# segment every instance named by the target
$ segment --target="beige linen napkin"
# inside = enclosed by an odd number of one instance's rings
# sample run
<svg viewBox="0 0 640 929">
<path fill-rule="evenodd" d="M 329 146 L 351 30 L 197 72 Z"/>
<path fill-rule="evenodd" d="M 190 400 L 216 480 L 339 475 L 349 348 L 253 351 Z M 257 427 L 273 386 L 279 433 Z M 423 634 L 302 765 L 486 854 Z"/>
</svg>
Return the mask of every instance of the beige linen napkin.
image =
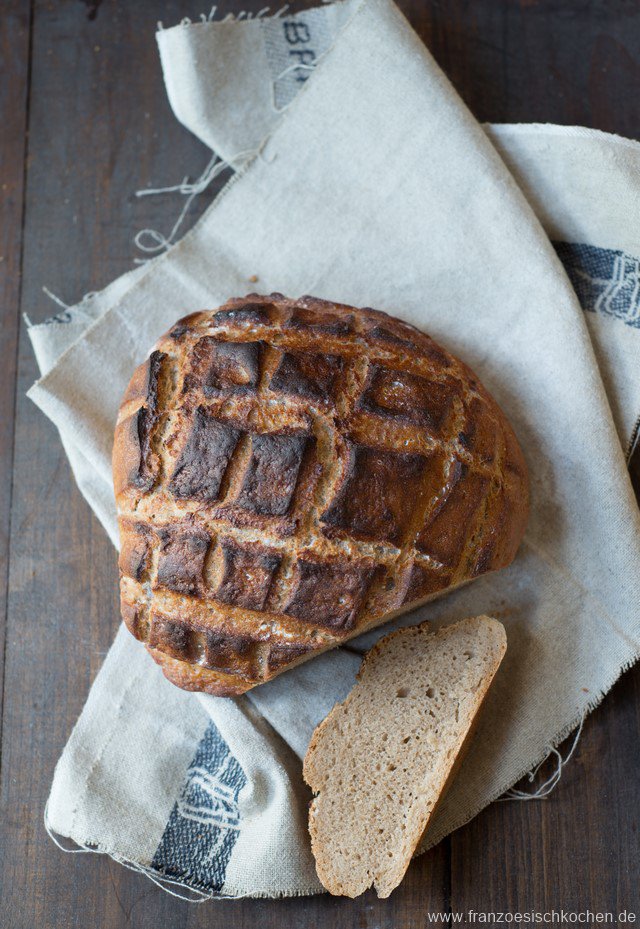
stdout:
<svg viewBox="0 0 640 929">
<path fill-rule="evenodd" d="M 625 463 L 640 409 L 638 320 L 638 213 L 626 212 L 624 230 L 601 192 L 619 188 L 629 202 L 638 199 L 639 146 L 597 134 L 540 127 L 479 127 L 390 0 L 349 0 L 295 17 L 240 23 L 182 25 L 158 34 L 168 94 L 177 117 L 240 170 L 199 222 L 176 246 L 69 313 L 73 340 L 60 332 L 65 323 L 29 330 L 45 374 L 29 394 L 58 427 L 83 492 L 116 542 L 115 518 L 110 492 L 110 451 L 117 406 L 128 377 L 156 339 L 178 316 L 254 289 L 318 296 L 387 310 L 426 330 L 470 363 L 503 406 L 523 445 L 532 480 L 532 516 L 515 564 L 410 615 L 403 623 L 431 619 L 436 625 L 483 611 L 503 619 L 509 647 L 467 758 L 426 839 L 430 845 L 469 819 L 529 770 L 592 709 L 640 651 L 638 554 L 640 522 Z M 57 768 L 47 813 L 51 830 L 157 875 L 209 894 L 238 896 L 310 893 L 319 890 L 305 832 L 306 800 L 298 763 L 315 724 L 349 689 L 362 652 L 379 633 L 365 635 L 351 648 L 325 655 L 235 701 L 181 693 L 167 683 L 141 648 L 121 628 Z M 554 239 L 587 313 L 583 310 L 534 209 Z"/>
</svg>

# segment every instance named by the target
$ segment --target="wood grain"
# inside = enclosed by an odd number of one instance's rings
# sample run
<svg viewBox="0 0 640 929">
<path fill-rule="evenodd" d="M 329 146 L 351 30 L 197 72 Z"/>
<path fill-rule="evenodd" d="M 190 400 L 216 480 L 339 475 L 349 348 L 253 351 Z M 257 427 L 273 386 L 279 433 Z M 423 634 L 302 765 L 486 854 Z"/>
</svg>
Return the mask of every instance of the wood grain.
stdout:
<svg viewBox="0 0 640 929">
<path fill-rule="evenodd" d="M 0 23 L 0 60 L 3 64 L 3 73 L 0 82 L 0 215 L 0 306 L 2 310 L 2 338 L 0 342 L 0 409 L 4 412 L 0 417 L 0 474 L 6 476 L 6 489 L 0 496 L 0 746 L 2 734 L 2 703 L 9 565 L 9 538 L 11 515 L 11 479 L 14 439 L 17 353 L 22 266 L 22 241 L 29 71 L 29 48 L 31 17 L 29 3 L 24 0 L 13 0 L 4 7 Z"/>
<path fill-rule="evenodd" d="M 197 0 L 103 0 L 7 0 L 0 21 L 1 184 L 0 291 L 3 325 L 0 352 L 0 470 L 10 478 L 0 502 L 0 598 L 8 576 L 5 670 L 0 792 L 0 925 L 9 929 L 83 927 L 211 927 L 285 926 L 405 929 L 425 926 L 427 911 L 574 908 L 639 909 L 637 833 L 640 705 L 640 672 L 628 672 L 586 724 L 578 754 L 548 802 L 495 804 L 429 854 L 414 862 L 403 885 L 385 902 L 370 893 L 356 901 L 320 897 L 278 901 L 239 901 L 194 906 L 179 902 L 103 856 L 61 854 L 44 833 L 42 814 L 55 764 L 115 632 L 117 617 L 115 558 L 108 541 L 75 487 L 55 430 L 23 396 L 37 371 L 23 331 L 15 368 L 18 310 L 40 321 L 53 311 L 40 289 L 45 284 L 69 303 L 131 267 L 133 231 L 148 224 L 166 231 L 176 201 L 134 198 L 133 191 L 147 185 L 165 185 L 202 171 L 209 152 L 177 123 L 167 105 L 153 34 L 156 19 L 168 24 L 203 10 Z M 583 124 L 637 137 L 640 6 L 623 0 L 585 3 L 550 0 L 449 0 L 402 0 L 400 5 L 479 119 L 490 121 L 546 121 Z M 226 0 L 222 12 L 263 5 Z M 212 193 L 202 198 L 193 215 L 205 208 Z"/>
</svg>

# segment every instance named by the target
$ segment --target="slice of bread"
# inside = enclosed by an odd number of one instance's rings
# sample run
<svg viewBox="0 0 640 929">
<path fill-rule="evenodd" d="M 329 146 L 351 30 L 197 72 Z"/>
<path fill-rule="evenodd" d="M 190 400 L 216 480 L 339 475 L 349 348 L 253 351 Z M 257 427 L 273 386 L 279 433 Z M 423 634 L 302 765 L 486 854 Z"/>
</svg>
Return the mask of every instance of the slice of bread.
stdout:
<svg viewBox="0 0 640 929">
<path fill-rule="evenodd" d="M 304 762 L 304 777 L 315 795 L 309 813 L 309 827 L 319 880 L 330 893 L 355 897 L 374 885 L 379 897 L 386 897 L 400 883 L 437 804 L 448 784 L 479 709 L 506 650 L 506 634 L 502 624 L 486 615 L 461 621 L 429 635 L 428 624 L 404 628 L 380 640 L 364 658 L 356 684 L 344 703 L 336 705 L 314 731 Z"/>
</svg>

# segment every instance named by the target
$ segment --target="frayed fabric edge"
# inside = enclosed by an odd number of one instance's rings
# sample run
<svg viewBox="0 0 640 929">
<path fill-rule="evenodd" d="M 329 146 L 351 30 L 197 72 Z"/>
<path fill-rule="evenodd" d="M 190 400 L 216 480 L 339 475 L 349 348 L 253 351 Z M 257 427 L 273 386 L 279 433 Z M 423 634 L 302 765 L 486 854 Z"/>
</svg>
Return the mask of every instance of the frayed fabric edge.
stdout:
<svg viewBox="0 0 640 929">
<path fill-rule="evenodd" d="M 554 747 L 538 765 L 531 770 L 527 776 L 530 783 L 534 781 L 541 767 L 553 754 L 556 759 L 556 765 L 554 770 L 545 781 L 532 791 L 521 790 L 511 787 L 495 802 L 524 801 L 546 799 L 557 786 L 562 776 L 563 771 L 573 756 L 577 748 L 586 718 L 586 713 L 582 718 L 577 729 L 570 750 L 564 759 L 558 748 Z"/>
<path fill-rule="evenodd" d="M 207 14 L 201 13 L 198 19 L 194 20 L 190 17 L 185 17 L 175 26 L 165 27 L 162 21 L 157 21 L 157 31 L 163 31 L 167 28 L 188 28 L 194 26 L 198 26 L 231 22 L 243 22 L 260 20 L 266 18 L 279 18 L 285 15 L 290 9 L 290 4 L 285 4 L 273 11 L 270 6 L 265 6 L 256 13 L 245 10 L 234 13 L 230 12 L 223 16 L 218 16 L 218 8 L 215 4 Z"/>
<path fill-rule="evenodd" d="M 157 188 L 152 192 L 159 193 L 171 191 L 187 194 L 187 200 L 169 236 L 165 236 L 156 230 L 139 230 L 135 237 L 148 233 L 152 238 L 149 258 L 133 258 L 133 268 L 124 274 L 131 274 L 142 265 L 151 266 L 156 259 L 161 259 L 175 247 L 186 243 L 199 226 L 200 219 L 177 241 L 172 241 L 187 214 L 192 202 L 224 168 L 232 168 L 233 174 L 215 197 L 215 204 L 219 204 L 223 198 L 248 171 L 257 157 L 266 161 L 264 151 L 273 133 L 271 132 L 262 140 L 254 151 L 238 153 L 225 159 L 214 153 L 200 178 L 192 183 L 184 181 L 169 188 Z M 342 24 L 335 36 L 331 45 L 314 64 L 313 70 L 317 70 L 334 48 L 339 37 L 368 0 L 358 0 L 348 20 Z M 218 25 L 228 19 L 215 20 L 216 6 L 207 14 L 201 14 L 200 22 L 182 21 L 176 28 L 214 24 Z M 289 5 L 284 5 L 271 14 L 271 7 L 265 7 L 252 19 L 279 18 L 288 11 Z M 287 106 L 277 111 L 285 119 L 291 106 L 306 90 L 305 85 Z M 83 304 L 85 300 L 94 296 L 93 291 L 72 307 L 73 315 Z M 322 0 L 316 5 L 321 8 L 333 2 L 349 3 L 349 0 Z M 36 324 L 32 328 L 60 321 L 69 321 L 58 319 L 54 315 L 42 323 Z M 235 21 L 246 23 L 246 19 L 239 14 Z M 164 31 L 163 23 L 158 22 L 158 31 Z M 63 303 L 53 295 L 53 301 Z M 70 312 L 66 309 L 59 316 Z M 91 325 L 99 320 L 93 320 Z"/>
<path fill-rule="evenodd" d="M 83 843 L 57 833 L 48 822 L 48 801 L 45 807 L 43 820 L 45 829 L 49 837 L 60 850 L 68 854 L 92 854 L 105 855 L 126 868 L 147 878 L 161 890 L 174 897 L 188 903 L 200 904 L 215 900 L 254 899 L 277 899 L 318 895 L 317 887 L 306 889 L 284 891 L 272 894 L 265 891 L 235 894 L 222 892 L 206 892 L 191 884 L 188 879 L 181 880 L 164 876 L 158 871 L 127 858 L 99 843 Z M 175 887 L 184 888 L 189 894 L 179 892 L 173 889 Z M 64 844 L 63 840 L 73 843 L 73 847 Z"/>
<path fill-rule="evenodd" d="M 185 902 L 198 904 L 210 901 L 250 898 L 277 899 L 318 895 L 317 887 L 273 894 L 262 891 L 243 894 L 208 893 L 192 885 L 188 879 L 181 880 L 163 876 L 160 872 L 125 857 L 101 844 L 79 843 L 75 840 L 55 832 L 49 823 L 47 802 L 44 813 L 44 824 L 46 832 L 57 847 L 62 851 L 69 854 L 88 853 L 103 854 L 132 871 L 146 877 L 160 889 L 172 896 Z M 453 832 L 467 823 L 493 802 L 539 800 L 547 798 L 557 786 L 561 778 L 562 772 L 576 751 L 586 717 L 590 711 L 596 707 L 608 691 L 604 691 L 591 708 L 586 710 L 577 723 L 563 729 L 562 733 L 533 769 L 526 771 L 514 780 L 514 784 L 526 776 L 533 780 L 544 762 L 553 754 L 557 755 L 558 763 L 556 769 L 544 783 L 531 793 L 515 790 L 513 786 L 486 803 L 470 816 L 417 851 L 413 857 L 418 857 L 428 851 Z M 568 754 L 564 759 L 556 746 L 577 726 L 577 730 Z M 636 658 L 620 669 L 620 675 L 635 663 Z M 184 888 L 189 894 L 176 891 L 173 887 Z M 62 844 L 66 837 L 73 847 Z"/>
<path fill-rule="evenodd" d="M 636 664 L 640 655 L 636 653 L 622 664 L 607 686 L 588 702 L 584 710 L 569 723 L 562 727 L 534 764 L 522 770 L 513 780 L 510 786 L 499 790 L 484 803 L 459 821 L 454 822 L 446 831 L 439 832 L 415 853 L 414 858 L 424 854 L 445 838 L 474 819 L 483 810 L 496 801 L 522 801 L 547 799 L 560 782 L 562 772 L 575 753 L 587 715 L 595 710 L 624 673 Z M 318 895 L 317 887 L 273 894 L 262 891 L 244 894 L 207 893 L 185 881 L 162 877 L 158 872 L 124 857 L 100 844 L 83 844 L 55 832 L 48 822 L 48 801 L 44 813 L 44 825 L 48 835 L 61 851 L 68 853 L 87 853 L 104 854 L 133 871 L 145 876 L 164 891 L 187 902 L 198 903 L 219 899 L 265 898 L 272 899 Z M 533 780 L 543 764 L 552 754 L 556 754 L 558 761 L 556 769 L 542 785 L 530 793 L 523 791 L 513 792 L 514 785 L 525 777 Z M 577 728 L 576 733 L 568 754 L 563 758 L 557 747 Z M 192 896 L 176 892 L 172 886 L 182 887 L 188 890 Z M 62 843 L 61 838 L 68 838 L 76 847 L 67 847 Z"/>
<path fill-rule="evenodd" d="M 482 806 L 476 808 L 469 814 L 454 823 L 444 831 L 436 833 L 419 851 L 416 856 L 428 851 L 453 832 L 470 822 L 483 810 L 495 802 L 502 799 L 513 787 L 517 783 L 532 772 L 538 770 L 541 766 L 557 748 L 573 731 L 579 727 L 579 732 L 577 736 L 581 735 L 584 722 L 588 716 L 596 709 L 625 672 L 629 670 L 637 663 L 640 656 L 640 652 L 635 652 L 628 660 L 622 663 L 615 674 L 605 686 L 587 703 L 582 712 L 575 716 L 571 722 L 563 726 L 535 762 L 533 766 L 529 765 L 513 778 L 511 786 L 495 791 Z M 549 794 L 543 796 L 535 799 L 546 799 Z M 568 760 L 568 756 L 564 761 L 563 768 Z"/>
<path fill-rule="evenodd" d="M 73 321 L 78 317 L 84 315 L 83 308 L 86 302 L 96 296 L 96 292 L 92 291 L 85 294 L 78 303 L 71 305 L 67 304 L 47 287 L 43 285 L 41 289 L 44 294 L 53 302 L 60 307 L 60 312 L 46 318 L 42 321 L 37 323 L 32 322 L 27 313 L 23 313 L 23 317 L 29 330 L 42 328 L 55 324 L 65 324 Z"/>
</svg>

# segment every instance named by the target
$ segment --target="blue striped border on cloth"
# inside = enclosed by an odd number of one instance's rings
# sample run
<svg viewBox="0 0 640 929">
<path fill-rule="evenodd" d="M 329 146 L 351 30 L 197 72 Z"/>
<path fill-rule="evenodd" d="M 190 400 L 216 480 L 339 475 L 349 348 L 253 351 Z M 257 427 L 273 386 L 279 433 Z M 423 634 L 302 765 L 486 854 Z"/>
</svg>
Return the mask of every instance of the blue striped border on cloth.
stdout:
<svg viewBox="0 0 640 929">
<path fill-rule="evenodd" d="M 583 310 L 617 318 L 633 328 L 640 328 L 640 260 L 621 251 L 600 248 L 580 243 L 554 242 L 554 247 L 561 260 L 575 290 Z"/>
<path fill-rule="evenodd" d="M 210 723 L 196 750 L 179 797 L 174 806 L 151 865 L 161 876 L 180 881 L 189 886 L 215 895 L 221 891 L 224 883 L 226 870 L 240 827 L 238 796 L 247 781 L 245 774 L 214 724 Z"/>
</svg>

